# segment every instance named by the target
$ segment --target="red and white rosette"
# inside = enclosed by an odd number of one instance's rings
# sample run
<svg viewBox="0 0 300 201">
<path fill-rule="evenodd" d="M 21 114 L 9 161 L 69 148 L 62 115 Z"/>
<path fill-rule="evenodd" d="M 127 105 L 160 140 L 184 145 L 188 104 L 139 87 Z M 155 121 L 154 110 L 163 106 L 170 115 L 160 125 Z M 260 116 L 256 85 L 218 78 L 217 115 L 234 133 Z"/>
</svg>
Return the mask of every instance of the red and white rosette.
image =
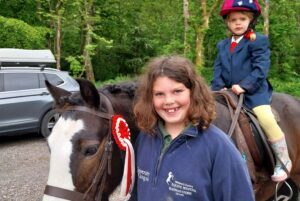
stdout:
<svg viewBox="0 0 300 201">
<path fill-rule="evenodd" d="M 132 145 L 130 141 L 130 131 L 128 125 L 126 121 L 122 116 L 118 115 L 114 115 L 112 118 L 112 133 L 116 143 L 121 150 L 125 151 L 125 159 L 123 175 L 121 183 L 121 187 L 120 194 L 119 196 L 120 200 L 125 201 L 129 200 L 134 185 L 135 177 L 135 161 L 134 150 Z"/>
</svg>

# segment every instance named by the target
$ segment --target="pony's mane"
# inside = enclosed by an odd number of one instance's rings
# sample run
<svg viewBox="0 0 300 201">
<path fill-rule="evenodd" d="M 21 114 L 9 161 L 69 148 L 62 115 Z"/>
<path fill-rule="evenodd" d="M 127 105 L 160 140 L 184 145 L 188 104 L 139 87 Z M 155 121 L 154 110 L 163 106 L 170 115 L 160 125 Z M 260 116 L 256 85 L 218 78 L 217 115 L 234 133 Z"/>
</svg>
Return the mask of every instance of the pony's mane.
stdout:
<svg viewBox="0 0 300 201">
<path fill-rule="evenodd" d="M 113 95 L 117 95 L 123 93 L 123 94 L 127 94 L 130 98 L 133 98 L 135 96 L 135 92 L 137 88 L 137 82 L 135 81 L 126 81 L 128 82 L 124 82 L 115 84 L 106 85 L 99 89 L 98 90 L 99 92 L 103 92 L 103 93 L 107 92 Z"/>
</svg>

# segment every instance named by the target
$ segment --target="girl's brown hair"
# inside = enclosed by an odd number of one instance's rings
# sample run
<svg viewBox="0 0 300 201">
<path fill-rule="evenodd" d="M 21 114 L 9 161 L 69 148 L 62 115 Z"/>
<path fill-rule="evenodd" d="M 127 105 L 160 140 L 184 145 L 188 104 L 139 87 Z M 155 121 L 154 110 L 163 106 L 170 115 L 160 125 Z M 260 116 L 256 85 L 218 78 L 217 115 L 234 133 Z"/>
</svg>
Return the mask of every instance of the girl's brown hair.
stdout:
<svg viewBox="0 0 300 201">
<path fill-rule="evenodd" d="M 197 125 L 201 129 L 206 129 L 215 117 L 215 105 L 212 93 L 203 79 L 196 73 L 194 65 L 187 59 L 181 56 L 176 55 L 174 56 L 163 56 L 152 59 L 146 66 L 146 72 L 141 76 L 136 96 L 134 107 L 134 113 L 137 125 L 142 132 L 154 133 L 154 128 L 159 118 L 154 108 L 152 99 L 153 95 L 153 84 L 158 77 L 163 77 L 165 76 L 177 82 L 183 83 L 191 92 L 191 103 L 188 114 L 188 119 L 193 125 Z"/>
</svg>

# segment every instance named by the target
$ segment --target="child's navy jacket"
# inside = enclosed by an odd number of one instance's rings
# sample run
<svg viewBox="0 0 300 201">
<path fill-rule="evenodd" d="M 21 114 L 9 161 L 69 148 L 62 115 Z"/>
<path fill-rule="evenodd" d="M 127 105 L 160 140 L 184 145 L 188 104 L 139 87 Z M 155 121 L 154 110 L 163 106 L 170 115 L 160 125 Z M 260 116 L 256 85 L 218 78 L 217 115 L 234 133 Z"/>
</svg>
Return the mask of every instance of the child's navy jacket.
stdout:
<svg viewBox="0 0 300 201">
<path fill-rule="evenodd" d="M 267 77 L 270 66 L 270 57 L 269 42 L 267 36 L 256 33 L 256 40 L 252 41 L 249 40 L 244 37 L 235 48 L 233 53 L 231 55 L 230 50 L 231 38 L 228 38 L 219 42 L 217 46 L 218 54 L 214 64 L 214 76 L 211 85 L 212 90 L 219 90 L 225 87 L 230 88 L 235 84 L 239 84 L 245 91 L 245 105 L 250 109 L 260 105 L 269 105 L 272 93 L 272 87 L 268 81 Z"/>
<path fill-rule="evenodd" d="M 163 142 L 158 128 L 157 135 L 151 136 L 147 134 L 141 133 L 140 134 L 135 145 L 136 151 L 136 159 L 137 171 L 135 188 L 131 200 L 146 201 L 254 201 L 254 196 L 250 179 L 245 162 L 231 140 L 223 132 L 213 125 L 203 132 L 196 127 L 192 126 L 174 139 L 166 150 L 164 154 L 160 154 Z"/>
</svg>

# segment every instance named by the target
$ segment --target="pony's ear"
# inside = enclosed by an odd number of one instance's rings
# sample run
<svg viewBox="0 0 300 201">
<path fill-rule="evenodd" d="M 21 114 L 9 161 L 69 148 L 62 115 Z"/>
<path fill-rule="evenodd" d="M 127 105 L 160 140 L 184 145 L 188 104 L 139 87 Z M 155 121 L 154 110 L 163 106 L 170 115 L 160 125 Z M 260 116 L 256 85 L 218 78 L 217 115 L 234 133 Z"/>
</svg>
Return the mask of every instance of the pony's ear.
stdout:
<svg viewBox="0 0 300 201">
<path fill-rule="evenodd" d="M 66 107 L 67 101 L 65 101 L 69 98 L 72 93 L 61 88 L 55 86 L 50 83 L 49 81 L 45 80 L 45 84 L 47 88 L 54 100 L 54 105 L 56 109 L 62 109 L 65 105 Z"/>
<path fill-rule="evenodd" d="M 76 79 L 76 80 L 79 84 L 80 88 L 80 92 L 83 99 L 87 105 L 93 108 L 98 109 L 99 109 L 100 99 L 99 94 L 95 86 L 90 81 L 82 79 Z"/>
</svg>

